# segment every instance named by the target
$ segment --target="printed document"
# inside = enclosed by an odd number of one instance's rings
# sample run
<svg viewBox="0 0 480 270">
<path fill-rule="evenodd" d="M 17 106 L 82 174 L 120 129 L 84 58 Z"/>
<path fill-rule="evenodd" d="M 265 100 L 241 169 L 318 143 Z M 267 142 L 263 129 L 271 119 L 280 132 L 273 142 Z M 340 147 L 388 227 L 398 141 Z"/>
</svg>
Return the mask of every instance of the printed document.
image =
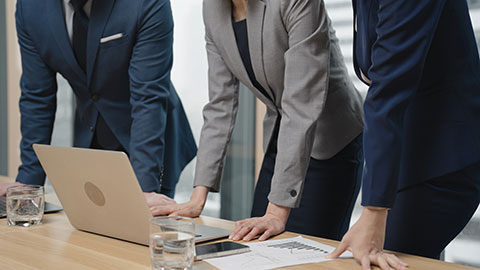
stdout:
<svg viewBox="0 0 480 270">
<path fill-rule="evenodd" d="M 288 266 L 322 262 L 331 260 L 324 258 L 335 249 L 335 247 L 327 245 L 308 239 L 298 236 L 299 237 L 250 243 L 245 243 L 250 247 L 251 251 L 246 253 L 235 255 L 204 260 L 222 270 L 265 270 Z M 352 254 L 347 251 L 340 258 L 353 258 Z"/>
</svg>

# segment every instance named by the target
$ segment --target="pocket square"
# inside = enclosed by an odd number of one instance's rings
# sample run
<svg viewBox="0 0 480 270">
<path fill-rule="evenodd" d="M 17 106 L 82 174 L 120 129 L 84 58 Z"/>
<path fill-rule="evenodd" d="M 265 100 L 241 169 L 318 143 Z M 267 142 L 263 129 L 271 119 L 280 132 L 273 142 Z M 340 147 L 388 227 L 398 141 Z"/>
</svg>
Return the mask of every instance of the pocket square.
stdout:
<svg viewBox="0 0 480 270">
<path fill-rule="evenodd" d="M 123 37 L 123 34 L 122 33 L 118 33 L 107 37 L 104 37 L 100 39 L 100 43 L 104 43 Z"/>
</svg>

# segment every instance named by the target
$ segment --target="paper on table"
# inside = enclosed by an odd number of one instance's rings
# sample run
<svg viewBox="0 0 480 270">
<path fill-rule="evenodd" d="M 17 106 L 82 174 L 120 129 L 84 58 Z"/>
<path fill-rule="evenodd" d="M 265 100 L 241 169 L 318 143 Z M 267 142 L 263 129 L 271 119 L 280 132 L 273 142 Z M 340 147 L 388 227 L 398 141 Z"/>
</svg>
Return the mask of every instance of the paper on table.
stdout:
<svg viewBox="0 0 480 270">
<path fill-rule="evenodd" d="M 205 261 L 222 270 L 266 270 L 281 267 L 304 264 L 311 263 L 316 263 L 331 260 L 324 257 L 334 250 L 334 247 L 327 245 L 299 236 L 298 237 L 260 242 L 250 243 L 245 244 L 250 247 L 251 251 L 246 253 L 235 255 L 205 260 Z M 352 254 L 347 251 L 340 258 L 353 258 Z"/>
</svg>

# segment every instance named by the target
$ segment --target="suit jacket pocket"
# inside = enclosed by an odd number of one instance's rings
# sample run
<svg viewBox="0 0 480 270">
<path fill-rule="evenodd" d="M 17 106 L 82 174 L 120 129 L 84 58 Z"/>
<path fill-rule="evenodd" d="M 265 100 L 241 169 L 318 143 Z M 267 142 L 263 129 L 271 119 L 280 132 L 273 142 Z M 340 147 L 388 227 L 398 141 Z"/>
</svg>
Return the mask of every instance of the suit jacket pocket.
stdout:
<svg viewBox="0 0 480 270">
<path fill-rule="evenodd" d="M 130 39 L 129 35 L 128 34 L 124 34 L 122 37 L 106 41 L 107 42 L 101 43 L 99 44 L 100 49 L 105 49 L 113 47 L 117 47 L 122 45 L 127 44 Z"/>
</svg>

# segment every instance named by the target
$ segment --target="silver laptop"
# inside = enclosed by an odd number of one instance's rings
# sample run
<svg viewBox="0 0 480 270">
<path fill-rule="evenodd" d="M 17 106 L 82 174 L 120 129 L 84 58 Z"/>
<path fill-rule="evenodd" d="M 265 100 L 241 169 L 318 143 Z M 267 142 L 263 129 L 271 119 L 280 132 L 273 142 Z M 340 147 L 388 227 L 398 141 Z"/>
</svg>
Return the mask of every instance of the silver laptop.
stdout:
<svg viewBox="0 0 480 270">
<path fill-rule="evenodd" d="M 127 155 L 123 152 L 43 145 L 34 144 L 33 147 L 57 195 L 72 226 L 78 229 L 141 244 L 148 245 L 149 231 L 149 220 L 152 216 Z M 225 237 L 229 235 L 232 231 L 201 225 L 196 225 L 196 243 Z"/>
</svg>

